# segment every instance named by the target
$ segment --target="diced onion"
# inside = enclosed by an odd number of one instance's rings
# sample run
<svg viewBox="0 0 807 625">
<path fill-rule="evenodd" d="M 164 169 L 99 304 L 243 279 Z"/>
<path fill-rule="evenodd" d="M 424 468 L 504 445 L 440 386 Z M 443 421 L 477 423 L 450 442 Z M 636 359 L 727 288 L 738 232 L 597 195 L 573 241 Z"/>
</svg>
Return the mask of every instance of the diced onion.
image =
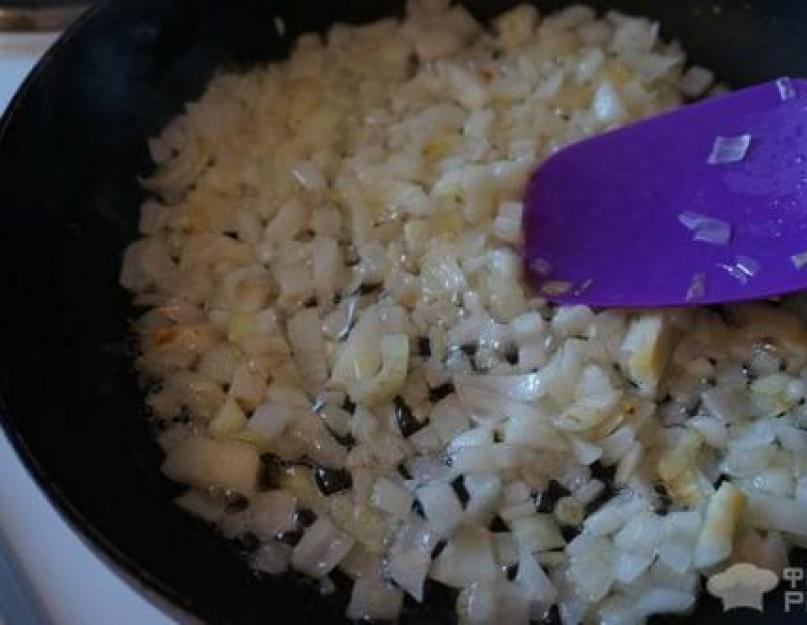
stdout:
<svg viewBox="0 0 807 625">
<path fill-rule="evenodd" d="M 605 489 L 605 485 L 601 480 L 593 479 L 579 486 L 573 493 L 573 496 L 584 506 L 594 501 Z"/>
<path fill-rule="evenodd" d="M 491 581 L 497 577 L 498 567 L 494 557 L 493 548 L 489 532 L 484 528 L 477 526 L 467 526 L 460 529 L 448 543 L 434 562 L 430 574 L 432 578 L 445 584 L 457 588 L 464 588 L 476 582 Z"/>
<path fill-rule="evenodd" d="M 295 516 L 297 499 L 290 493 L 284 490 L 273 490 L 254 496 L 249 506 L 250 527 L 257 535 L 268 539 L 277 535 L 295 529 Z"/>
<path fill-rule="evenodd" d="M 787 101 L 796 97 L 796 91 L 792 80 L 788 77 L 783 77 L 776 80 L 776 85 L 779 96 L 782 101 Z"/>
<path fill-rule="evenodd" d="M 706 294 L 706 277 L 704 272 L 696 272 L 692 277 L 692 279 L 686 294 L 686 300 L 689 301 L 700 299 Z"/>
<path fill-rule="evenodd" d="M 471 519 L 478 520 L 482 522 L 491 515 L 500 498 L 502 491 L 502 482 L 496 473 L 490 472 L 467 473 L 464 477 L 464 485 L 469 496 L 469 500 L 466 506 L 466 516 Z"/>
<path fill-rule="evenodd" d="M 360 577 L 354 583 L 350 600 L 347 610 L 347 618 L 355 620 L 374 620 L 385 621 L 397 618 L 401 610 L 403 599 L 403 592 L 381 579 L 370 577 Z"/>
<path fill-rule="evenodd" d="M 613 499 L 588 517 L 584 522 L 584 526 L 587 531 L 595 535 L 604 535 L 609 534 L 619 529 L 631 518 L 646 508 L 647 504 L 639 497 L 631 496 L 626 494 Z"/>
<path fill-rule="evenodd" d="M 551 324 L 552 330 L 561 335 L 572 336 L 576 336 L 585 335 L 594 318 L 594 314 L 588 306 L 582 305 L 575 305 L 573 306 L 561 306 L 556 312 Z"/>
<path fill-rule="evenodd" d="M 693 557 L 694 547 L 699 535 L 702 522 L 700 513 L 696 511 L 671 512 L 664 518 L 662 533 L 658 550 L 659 559 L 672 569 L 679 573 L 683 573 L 690 567 Z"/>
<path fill-rule="evenodd" d="M 519 556 L 519 562 L 518 571 L 515 580 L 516 585 L 520 586 L 531 601 L 540 603 L 544 605 L 551 605 L 555 600 L 557 596 L 557 590 L 536 560 L 532 553 L 525 549 L 522 549 Z"/>
<path fill-rule="evenodd" d="M 548 296 L 558 296 L 566 294 L 572 289 L 573 285 L 571 282 L 565 281 L 552 280 L 544 283 L 541 288 L 542 293 Z"/>
<path fill-rule="evenodd" d="M 302 539 L 297 545 L 291 555 L 291 563 L 294 568 L 313 577 L 323 577 L 332 571 L 347 555 L 353 547 L 354 541 L 350 536 L 336 528 L 327 516 L 320 516 L 305 532 Z"/>
<path fill-rule="evenodd" d="M 708 157 L 707 163 L 711 165 L 718 165 L 739 162 L 745 159 L 747 153 L 751 143 L 751 135 L 747 134 L 743 134 L 735 137 L 727 137 L 717 136 L 714 141 L 711 152 Z"/>
<path fill-rule="evenodd" d="M 793 264 L 797 270 L 801 270 L 807 263 L 807 251 L 806 251 L 791 255 L 791 260 Z"/>
<path fill-rule="evenodd" d="M 230 398 L 228 398 L 219 410 L 214 418 L 209 425 L 209 431 L 214 436 L 222 436 L 230 434 L 241 429 L 247 421 L 246 417 L 237 402 Z"/>
<path fill-rule="evenodd" d="M 550 263 L 546 259 L 540 258 L 535 258 L 530 261 L 529 267 L 531 271 L 535 273 L 545 277 L 549 276 L 552 272 L 552 267 Z"/>
<path fill-rule="evenodd" d="M 517 202 L 507 202 L 499 206 L 499 214 L 494 221 L 494 229 L 497 235 L 503 240 L 512 243 L 518 243 L 521 238 L 522 204 Z"/>
<path fill-rule="evenodd" d="M 599 85 L 595 91 L 592 106 L 595 117 L 599 122 L 607 125 L 619 123 L 625 120 L 627 116 L 627 112 L 623 103 L 616 90 L 610 82 L 606 80 Z"/>
<path fill-rule="evenodd" d="M 747 495 L 747 507 L 745 513 L 746 522 L 753 526 L 768 530 L 785 531 L 803 537 L 807 537 L 807 502 L 760 493 L 749 493 Z"/>
<path fill-rule="evenodd" d="M 514 537 L 521 548 L 533 552 L 544 551 L 563 547 L 565 542 L 554 520 L 548 515 L 537 514 L 527 517 L 513 520 L 512 525 Z"/>
<path fill-rule="evenodd" d="M 484 29 L 466 9 L 448 0 L 409 0 L 404 16 L 297 36 L 286 62 L 248 72 L 217 71 L 206 91 L 148 144 L 157 171 L 143 184 L 157 195 L 142 206 L 138 239 L 125 251 L 120 280 L 148 310 L 134 324 L 142 353 L 136 358 L 169 478 L 191 488 L 176 503 L 218 526 L 225 538 L 243 540 L 251 568 L 275 575 L 292 569 L 312 577 L 321 594 L 334 593 L 337 567 L 354 582 L 347 618 L 391 622 L 402 616 L 404 593 L 420 603 L 436 582 L 456 588 L 460 625 L 524 625 L 558 617 L 563 621 L 635 625 L 660 612 L 688 611 L 704 574 L 743 560 L 781 572 L 792 545 L 807 545 L 807 369 L 807 298 L 787 295 L 778 303 L 600 311 L 559 301 L 582 296 L 594 280 L 553 274 L 550 247 L 522 256 L 523 197 L 536 166 L 566 145 L 723 89 L 707 69 L 686 65 L 682 47 L 661 40 L 659 23 L 576 5 L 544 17 L 529 3 L 510 9 Z M 736 249 L 677 286 L 693 305 L 705 301 L 707 270 L 747 283 L 763 270 L 758 261 Z M 724 247 L 733 241 L 731 223 L 686 210 L 677 236 Z M 729 167 L 748 157 L 752 137 L 716 137 L 707 163 Z M 782 104 L 798 95 L 796 82 L 782 78 L 775 84 Z M 798 270 L 807 265 L 806 251 L 790 259 Z M 275 18 L 275 36 L 286 37 L 284 22 Z M 524 280 L 526 272 L 543 286 L 536 290 Z"/>
<path fill-rule="evenodd" d="M 589 602 L 596 602 L 603 598 L 608 592 L 616 580 L 616 551 L 609 540 L 599 537 L 592 537 L 588 542 L 585 549 L 571 556 L 568 574 L 578 596 Z"/>
<path fill-rule="evenodd" d="M 431 565 L 429 554 L 419 551 L 409 551 L 392 556 L 387 566 L 387 570 L 390 577 L 397 585 L 419 602 L 423 601 L 423 586 Z"/>
<path fill-rule="evenodd" d="M 236 441 L 220 439 L 214 440 L 199 436 L 190 436 L 169 452 L 161 469 L 166 476 L 173 480 L 196 486 L 203 489 L 215 486 L 233 490 L 239 493 L 248 494 L 255 490 L 260 460 L 257 453 L 253 447 Z"/>
<path fill-rule="evenodd" d="M 482 389 L 494 394 L 499 394 L 514 400 L 527 402 L 536 400 L 542 395 L 539 374 L 524 374 L 503 376 L 483 375 L 479 376 L 471 375 L 460 375 L 455 377 L 455 384 L 461 397 L 464 390 L 477 389 Z"/>
<path fill-rule="evenodd" d="M 393 399 L 403 386 L 407 375 L 409 354 L 409 341 L 407 335 L 393 334 L 386 335 L 381 339 L 380 348 L 382 363 L 381 369 L 374 377 L 367 379 L 358 379 L 349 385 L 348 389 L 351 396 L 367 405 L 373 406 Z"/>
<path fill-rule="evenodd" d="M 426 576 L 431 565 L 431 553 L 437 542 L 437 536 L 429 527 L 427 523 L 415 515 L 411 515 L 400 529 L 396 539 L 390 551 L 390 556 L 387 565 L 387 572 L 394 582 L 418 601 L 422 601 L 423 595 L 423 586 Z"/>
<path fill-rule="evenodd" d="M 274 438 L 280 435 L 291 421 L 294 420 L 298 413 L 298 409 L 293 406 L 277 402 L 270 402 L 259 407 L 252 415 L 247 423 L 248 429 L 252 430 L 268 439 Z"/>
<path fill-rule="evenodd" d="M 727 244 L 731 238 L 732 232 L 732 227 L 728 222 L 704 215 L 688 211 L 679 214 L 678 219 L 680 223 L 693 232 L 693 240 L 722 245 Z"/>
<path fill-rule="evenodd" d="M 263 543 L 250 557 L 250 565 L 259 571 L 271 574 L 280 574 L 287 570 L 291 553 L 291 548 L 283 543 L 274 541 Z"/>
<path fill-rule="evenodd" d="M 694 593 L 675 589 L 659 588 L 654 588 L 640 595 L 634 609 L 637 615 L 641 617 L 645 617 L 651 614 L 660 613 L 682 613 L 688 611 L 695 602 L 695 598 Z"/>
<path fill-rule="evenodd" d="M 372 501 L 375 506 L 393 516 L 399 517 L 405 517 L 410 511 L 413 499 L 411 494 L 405 489 L 386 478 L 379 478 L 375 483 L 372 496 Z"/>
<path fill-rule="evenodd" d="M 425 516 L 436 533 L 442 536 L 449 534 L 461 523 L 463 516 L 462 507 L 450 484 L 432 483 L 418 489 L 416 495 L 423 509 Z"/>
<path fill-rule="evenodd" d="M 178 497 L 174 501 L 175 504 L 184 509 L 209 522 L 214 523 L 220 522 L 226 513 L 226 503 L 224 500 L 212 497 L 207 494 L 195 489 L 190 489 Z"/>
<path fill-rule="evenodd" d="M 706 512 L 704 523 L 696 544 L 694 554 L 694 562 L 697 567 L 702 568 L 714 565 L 724 560 L 731 554 L 733 538 L 736 524 L 742 516 L 746 500 L 745 495 L 730 482 L 723 482 L 718 490 L 709 502 Z"/>
<path fill-rule="evenodd" d="M 719 264 L 730 276 L 742 284 L 747 284 L 748 280 L 756 275 L 760 268 L 760 263 L 756 260 L 750 257 L 741 255 L 736 258 L 733 264 Z"/>
<path fill-rule="evenodd" d="M 690 98 L 697 98 L 704 94 L 714 81 L 714 74 L 709 70 L 700 66 L 693 65 L 685 72 L 680 81 L 679 85 L 684 95 Z"/>
<path fill-rule="evenodd" d="M 307 387 L 313 393 L 318 392 L 328 379 L 329 373 L 325 356 L 325 345 L 322 335 L 320 321 L 316 309 L 303 309 L 297 313 L 289 320 L 287 329 L 294 356 Z"/>
</svg>

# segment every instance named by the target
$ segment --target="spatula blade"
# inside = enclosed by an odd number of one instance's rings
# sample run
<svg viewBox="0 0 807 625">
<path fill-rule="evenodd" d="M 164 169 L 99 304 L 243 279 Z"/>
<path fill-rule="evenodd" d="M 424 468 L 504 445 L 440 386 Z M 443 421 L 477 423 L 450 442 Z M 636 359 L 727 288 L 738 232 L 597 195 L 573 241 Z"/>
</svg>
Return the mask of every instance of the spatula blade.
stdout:
<svg viewBox="0 0 807 625">
<path fill-rule="evenodd" d="M 807 288 L 807 268 L 800 270 L 793 258 L 807 251 L 807 81 L 781 79 L 694 104 L 570 146 L 551 156 L 534 174 L 526 194 L 524 216 L 524 260 L 529 279 L 540 288 L 547 283 L 546 268 L 550 267 L 548 297 L 558 303 L 582 303 L 605 307 L 649 307 L 726 302 L 772 296 Z M 726 244 L 714 243 L 714 236 L 698 242 L 684 214 L 707 217 L 730 225 L 730 238 Z M 735 162 L 709 163 L 718 136 L 729 140 L 746 135 L 751 138 L 745 157 Z"/>
</svg>

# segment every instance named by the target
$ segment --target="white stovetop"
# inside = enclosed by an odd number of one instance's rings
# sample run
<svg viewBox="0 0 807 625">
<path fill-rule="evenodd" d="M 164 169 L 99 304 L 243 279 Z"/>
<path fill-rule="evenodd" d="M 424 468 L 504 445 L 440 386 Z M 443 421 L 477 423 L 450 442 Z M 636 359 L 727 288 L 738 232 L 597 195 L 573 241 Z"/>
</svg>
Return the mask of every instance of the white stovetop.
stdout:
<svg viewBox="0 0 807 625">
<path fill-rule="evenodd" d="M 128 586 L 97 558 L 65 523 L 25 471 L 5 436 L 0 431 L 0 625 L 171 625 L 174 621 L 165 616 Z M 39 56 L 55 39 L 55 35 L 18 35 L 0 34 L 0 113 L 4 109 L 16 88 L 24 78 Z"/>
</svg>

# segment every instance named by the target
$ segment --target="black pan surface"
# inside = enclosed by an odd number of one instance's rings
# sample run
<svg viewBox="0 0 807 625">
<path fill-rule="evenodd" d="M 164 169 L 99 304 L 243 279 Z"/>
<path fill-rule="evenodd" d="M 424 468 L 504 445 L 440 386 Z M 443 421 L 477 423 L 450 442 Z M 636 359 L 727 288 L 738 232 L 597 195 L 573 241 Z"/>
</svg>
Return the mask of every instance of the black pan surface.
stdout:
<svg viewBox="0 0 807 625">
<path fill-rule="evenodd" d="M 391 0 L 112 0 L 102 3 L 70 30 L 38 66 L 0 123 L 0 414 L 6 431 L 33 475 L 65 517 L 132 582 L 209 623 L 341 623 L 347 596 L 343 589 L 328 598 L 301 580 L 259 578 L 247 571 L 236 549 L 169 503 L 177 489 L 158 474 L 160 456 L 141 413 L 141 398 L 131 366 L 133 350 L 127 322 L 137 314 L 116 281 L 122 249 L 135 236 L 138 208 L 144 196 L 135 178 L 150 171 L 145 139 L 157 133 L 187 100 L 197 98 L 216 66 L 247 66 L 284 56 L 297 33 L 324 29 L 334 21 L 368 21 L 402 11 L 402 2 Z M 666 37 L 679 38 L 697 62 L 712 68 L 731 85 L 738 86 L 784 75 L 807 75 L 807 3 L 796 0 L 613 0 L 595 0 L 598 9 L 615 8 L 660 19 Z M 655 622 L 794 624 L 807 622 L 807 612 L 783 613 L 781 593 L 769 595 L 765 614 L 739 609 L 724 614 L 717 602 L 704 597 L 693 616 L 678 619 L 658 618 Z M 403 623 L 441 624 L 454 622 L 451 593 L 431 588 L 424 606 L 407 603 Z M 482 19 L 516 4 L 511 1 L 477 0 L 465 3 Z M 282 16 L 288 27 L 287 39 L 279 39 L 272 29 L 274 15 Z M 545 12 L 570 3 L 549 0 L 536 3 Z"/>
</svg>

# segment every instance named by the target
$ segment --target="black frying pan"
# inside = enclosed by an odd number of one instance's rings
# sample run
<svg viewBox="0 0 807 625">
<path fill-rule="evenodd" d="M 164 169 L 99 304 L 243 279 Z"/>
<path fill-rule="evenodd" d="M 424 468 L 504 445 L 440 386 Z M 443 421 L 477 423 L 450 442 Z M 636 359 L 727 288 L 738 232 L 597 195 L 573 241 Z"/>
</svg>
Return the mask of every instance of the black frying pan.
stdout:
<svg viewBox="0 0 807 625">
<path fill-rule="evenodd" d="M 246 66 L 282 57 L 297 33 L 324 29 L 334 21 L 368 21 L 401 11 L 403 2 L 392 0 L 118 0 L 102 3 L 70 30 L 38 66 L 0 123 L 0 408 L 4 427 L 29 469 L 67 519 L 137 586 L 158 593 L 167 603 L 213 623 L 341 623 L 347 596 L 344 586 L 327 599 L 303 580 L 259 578 L 245 569 L 237 549 L 170 504 L 178 489 L 159 475 L 160 453 L 148 432 L 131 364 L 132 348 L 126 322 L 137 314 L 116 282 L 122 249 L 135 236 L 138 208 L 144 196 L 135 178 L 150 171 L 146 142 L 190 99 L 198 97 L 217 66 Z M 615 8 L 660 19 L 666 37 L 679 38 L 696 59 L 735 87 L 784 75 L 807 76 L 807 2 L 792 0 L 594 0 L 599 9 Z M 693 616 L 682 619 L 658 618 L 654 622 L 795 624 L 807 622 L 807 612 L 783 613 L 781 593 L 769 596 L 765 615 L 742 609 L 723 614 L 718 603 L 704 596 Z M 453 598 L 450 592 L 429 586 L 424 606 L 407 603 L 404 623 L 453 623 Z M 482 19 L 516 4 L 510 0 L 479 0 L 465 3 Z M 283 16 L 290 38 L 279 40 L 272 28 L 273 16 Z M 545 12 L 569 2 L 550 0 L 536 3 Z"/>
</svg>

